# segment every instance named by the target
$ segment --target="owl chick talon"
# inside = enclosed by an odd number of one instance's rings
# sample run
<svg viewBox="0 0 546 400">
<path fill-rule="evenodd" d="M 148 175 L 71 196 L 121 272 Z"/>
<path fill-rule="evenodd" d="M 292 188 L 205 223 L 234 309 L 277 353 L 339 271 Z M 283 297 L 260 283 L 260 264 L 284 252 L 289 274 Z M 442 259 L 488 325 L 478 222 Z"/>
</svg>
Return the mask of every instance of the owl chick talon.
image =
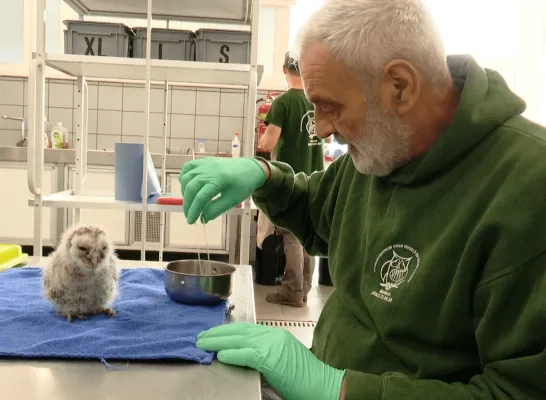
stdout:
<svg viewBox="0 0 546 400">
<path fill-rule="evenodd" d="M 90 315 L 97 315 L 104 314 L 108 316 L 110 318 L 114 317 L 116 314 L 114 310 L 110 308 L 101 308 L 89 314 Z"/>
<path fill-rule="evenodd" d="M 63 318 L 66 318 L 68 322 L 72 323 L 72 316 L 70 314 L 66 313 L 58 313 L 57 315 Z"/>
<path fill-rule="evenodd" d="M 63 318 L 66 318 L 68 322 L 70 322 L 71 323 L 73 319 L 72 315 L 70 313 L 66 313 L 58 312 L 57 315 Z"/>
<path fill-rule="evenodd" d="M 69 321 L 67 322 L 71 322 L 75 319 L 87 320 L 88 319 L 87 316 L 83 315 L 75 315 L 68 313 L 57 313 L 58 316 L 65 318 Z"/>
</svg>

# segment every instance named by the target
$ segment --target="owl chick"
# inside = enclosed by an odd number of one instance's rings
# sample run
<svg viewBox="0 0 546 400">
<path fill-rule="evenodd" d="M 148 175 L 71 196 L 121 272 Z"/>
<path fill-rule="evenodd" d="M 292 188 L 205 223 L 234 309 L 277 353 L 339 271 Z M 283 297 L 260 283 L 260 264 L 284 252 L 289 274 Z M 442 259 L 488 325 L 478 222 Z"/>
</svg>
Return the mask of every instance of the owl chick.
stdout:
<svg viewBox="0 0 546 400">
<path fill-rule="evenodd" d="M 44 297 L 56 306 L 57 314 L 66 318 L 71 322 L 73 318 L 85 319 L 89 316 L 103 314 L 113 317 L 116 312 L 110 307 L 118 292 L 119 273 L 117 263 L 118 259 L 114 253 L 112 244 L 107 234 L 103 229 L 92 226 L 76 226 L 64 232 L 59 245 L 52 255 L 52 261 L 43 268 L 42 285 Z"/>
</svg>

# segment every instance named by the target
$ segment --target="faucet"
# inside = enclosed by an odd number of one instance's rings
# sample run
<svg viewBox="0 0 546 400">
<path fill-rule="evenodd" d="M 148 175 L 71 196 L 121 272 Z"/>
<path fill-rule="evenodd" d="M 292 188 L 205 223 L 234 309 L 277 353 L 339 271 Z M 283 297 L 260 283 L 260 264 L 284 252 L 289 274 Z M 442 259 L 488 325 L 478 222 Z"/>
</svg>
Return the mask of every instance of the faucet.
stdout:
<svg viewBox="0 0 546 400">
<path fill-rule="evenodd" d="M 13 120 L 20 121 L 21 123 L 21 139 L 17 142 L 16 146 L 19 147 L 27 147 L 28 143 L 28 139 L 25 135 L 25 125 L 24 118 L 16 117 L 12 117 L 5 115 L 3 115 L 2 119 L 7 120 Z"/>
</svg>

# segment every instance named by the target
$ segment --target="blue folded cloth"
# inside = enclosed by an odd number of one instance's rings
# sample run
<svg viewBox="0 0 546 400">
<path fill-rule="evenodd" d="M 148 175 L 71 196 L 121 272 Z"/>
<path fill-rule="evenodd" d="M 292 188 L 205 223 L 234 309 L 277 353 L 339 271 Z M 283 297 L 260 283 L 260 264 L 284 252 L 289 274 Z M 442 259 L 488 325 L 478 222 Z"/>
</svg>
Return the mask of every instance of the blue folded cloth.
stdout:
<svg viewBox="0 0 546 400">
<path fill-rule="evenodd" d="M 113 307 L 117 314 L 112 320 L 103 314 L 86 320 L 75 320 L 71 323 L 57 315 L 53 306 L 42 297 L 41 286 L 41 268 L 24 267 L 0 272 L 0 357 L 104 359 L 117 360 L 178 360 L 191 361 L 203 364 L 210 364 L 214 354 L 196 348 L 196 337 L 201 332 L 223 323 L 226 315 L 227 301 L 215 306 L 192 306 L 175 303 L 165 293 L 163 280 L 164 270 L 148 268 L 122 269 L 120 275 L 120 293 Z"/>
</svg>

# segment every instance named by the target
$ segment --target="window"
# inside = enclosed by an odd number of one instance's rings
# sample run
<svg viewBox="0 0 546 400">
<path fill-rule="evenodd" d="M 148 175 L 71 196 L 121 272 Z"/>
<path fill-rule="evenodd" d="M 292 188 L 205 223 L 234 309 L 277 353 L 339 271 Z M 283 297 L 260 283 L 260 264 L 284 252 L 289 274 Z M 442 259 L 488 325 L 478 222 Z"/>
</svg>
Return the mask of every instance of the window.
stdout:
<svg viewBox="0 0 546 400">
<path fill-rule="evenodd" d="M 280 69 L 275 64 L 275 59 L 274 55 L 275 49 L 275 43 L 277 19 L 277 9 L 270 7 L 262 7 L 260 10 L 260 21 L 258 39 L 259 43 L 258 48 L 258 64 L 265 66 L 262 80 L 265 81 L 273 79 L 275 68 Z"/>
<path fill-rule="evenodd" d="M 46 0 L 46 52 L 49 53 L 56 54 L 64 52 L 64 39 L 62 26 L 64 26 L 62 22 L 66 17 L 63 13 L 63 8 L 64 2 L 61 0 Z"/>
<path fill-rule="evenodd" d="M 26 63 L 26 59 L 24 50 L 26 41 L 28 37 L 25 32 L 24 23 L 27 11 L 26 6 L 23 1 L 0 0 L 0 4 L 3 11 L 0 15 L 0 74 L 13 75 L 20 74 Z"/>
<path fill-rule="evenodd" d="M 442 36 L 447 54 L 471 54 L 476 57 L 485 58 L 495 58 L 501 56 L 505 58 L 511 58 L 517 54 L 520 41 L 521 28 L 520 24 L 521 4 L 513 1 L 500 2 L 496 0 L 460 0 L 456 3 L 431 0 L 423 0 L 429 9 L 433 16 Z"/>
<path fill-rule="evenodd" d="M 290 12 L 289 35 L 289 43 L 292 44 L 300 27 L 308 20 L 309 16 L 321 6 L 324 2 L 324 0 L 296 0 L 296 4 L 291 7 Z"/>
<path fill-rule="evenodd" d="M 34 18 L 36 10 L 36 0 L 20 0 L 16 1 L 6 0 L 0 0 L 0 5 L 4 6 L 3 12 L 0 16 L 0 33 L 1 37 L 0 48 L 0 74 L 6 75 L 27 76 L 31 54 L 35 42 L 36 26 Z M 46 0 L 46 51 L 53 53 L 64 52 L 62 27 L 64 1 L 60 0 Z M 73 13 L 73 17 L 77 18 L 77 14 Z"/>
<path fill-rule="evenodd" d="M 23 64 L 23 39 L 24 31 L 23 27 L 24 15 L 24 5 L 22 1 L 4 0 L 0 0 L 0 5 L 3 11 L 0 15 L 0 62 L 7 64 Z"/>
</svg>

